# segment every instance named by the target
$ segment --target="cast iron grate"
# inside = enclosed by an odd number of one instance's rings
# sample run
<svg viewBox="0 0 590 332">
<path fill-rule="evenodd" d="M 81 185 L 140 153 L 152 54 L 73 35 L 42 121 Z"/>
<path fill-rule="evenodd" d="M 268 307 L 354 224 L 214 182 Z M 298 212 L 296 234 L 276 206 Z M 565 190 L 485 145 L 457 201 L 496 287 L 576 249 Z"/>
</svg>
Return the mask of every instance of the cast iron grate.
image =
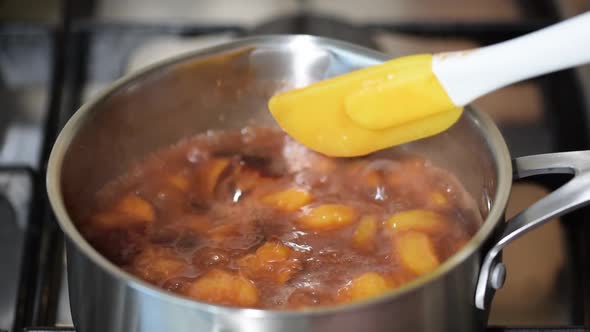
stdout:
<svg viewBox="0 0 590 332">
<path fill-rule="evenodd" d="M 102 33 L 121 33 L 134 29 L 146 34 L 162 34 L 182 36 L 197 36 L 220 32 L 230 32 L 240 35 L 279 33 L 305 33 L 343 39 L 370 47 L 375 47 L 368 37 L 368 31 L 379 29 L 421 35 L 444 37 L 462 37 L 476 40 L 483 45 L 515 37 L 555 22 L 554 11 L 540 20 L 509 23 L 505 22 L 466 23 L 458 24 L 430 22 L 426 23 L 378 23 L 362 26 L 352 26 L 329 18 L 306 15 L 279 18 L 251 29 L 247 29 L 236 26 L 162 25 L 127 23 L 106 23 L 92 20 L 93 8 L 92 1 L 64 1 L 62 22 L 51 29 L 54 33 L 52 76 L 50 91 L 50 102 L 41 157 L 42 165 L 46 164 L 50 149 L 60 129 L 81 102 L 83 89 L 86 84 L 89 65 L 89 50 L 95 37 Z M 32 208 L 29 214 L 29 221 L 32 231 L 28 231 L 23 261 L 32 263 L 23 265 L 14 331 L 40 332 L 45 331 L 76 331 L 72 327 L 32 327 L 37 326 L 51 326 L 55 325 L 57 293 L 62 276 L 61 261 L 63 250 L 63 235 L 57 226 L 48 204 L 45 192 L 43 165 L 41 170 L 32 175 L 33 181 Z M 562 151 L 589 148 L 588 138 L 584 136 L 586 115 L 580 85 L 572 71 L 562 71 L 541 82 L 546 96 L 545 104 L 561 113 L 559 117 L 552 117 L 552 128 L 557 139 L 555 148 Z M 586 209 L 563 219 L 566 225 L 571 225 L 569 233 L 574 271 L 572 305 L 572 321 L 576 324 L 584 324 L 588 298 L 588 288 L 584 281 L 589 279 L 590 249 L 583 239 L 586 234 L 590 234 L 587 223 L 580 223 L 579 219 L 590 219 L 590 214 Z M 486 331 L 501 332 L 523 332 L 528 331 L 565 332 L 590 331 L 581 327 L 523 328 L 490 327 Z"/>
</svg>

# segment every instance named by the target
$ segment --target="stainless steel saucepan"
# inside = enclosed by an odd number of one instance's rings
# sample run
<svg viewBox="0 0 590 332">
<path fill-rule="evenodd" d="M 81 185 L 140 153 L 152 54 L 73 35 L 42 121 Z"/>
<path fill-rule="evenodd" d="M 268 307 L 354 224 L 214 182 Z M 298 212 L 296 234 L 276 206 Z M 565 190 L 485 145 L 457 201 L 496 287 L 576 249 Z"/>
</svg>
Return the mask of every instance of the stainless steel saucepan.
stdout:
<svg viewBox="0 0 590 332">
<path fill-rule="evenodd" d="M 97 189 L 151 152 L 189 136 L 212 129 L 239 128 L 249 124 L 275 126 L 266 108 L 267 99 L 277 91 L 309 83 L 387 60 L 386 55 L 338 41 L 310 36 L 265 36 L 245 39 L 163 62 L 121 80 L 78 110 L 62 131 L 52 151 L 47 176 L 48 193 L 54 211 L 67 239 L 68 276 L 72 315 L 77 330 L 83 332 L 282 331 L 286 332 L 317 331 L 475 331 L 485 327 L 488 309 L 494 290 L 502 286 L 506 271 L 499 258 L 502 248 L 520 235 L 550 219 L 587 203 L 590 198 L 590 151 L 571 152 L 532 156 L 511 160 L 504 141 L 497 128 L 487 116 L 471 109 L 467 110 L 457 124 L 442 134 L 400 147 L 424 156 L 456 175 L 477 203 L 484 223 L 468 244 L 433 272 L 423 276 L 392 293 L 358 303 L 301 311 L 279 311 L 233 308 L 201 303 L 166 292 L 123 271 L 104 258 L 80 235 L 75 222 L 91 202 Z M 505 223 L 504 214 L 513 179 L 544 173 L 570 173 L 575 175 L 571 181 Z"/>
</svg>

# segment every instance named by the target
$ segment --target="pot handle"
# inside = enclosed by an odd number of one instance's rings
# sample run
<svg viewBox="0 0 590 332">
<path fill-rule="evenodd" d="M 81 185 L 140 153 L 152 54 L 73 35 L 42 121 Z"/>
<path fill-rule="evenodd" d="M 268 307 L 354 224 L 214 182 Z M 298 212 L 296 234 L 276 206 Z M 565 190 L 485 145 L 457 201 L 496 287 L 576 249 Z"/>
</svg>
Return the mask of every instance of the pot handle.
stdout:
<svg viewBox="0 0 590 332">
<path fill-rule="evenodd" d="M 547 196 L 543 198 L 515 216 L 507 222 L 505 229 L 497 241 L 485 256 L 477 283 L 475 297 L 475 304 L 478 309 L 484 310 L 491 299 L 492 289 L 499 289 L 504 283 L 506 272 L 504 265 L 497 260 L 497 256 L 506 245 L 530 230 L 543 224 L 547 221 L 587 204 L 590 200 L 590 150 L 582 151 L 535 155 L 513 159 L 513 179 L 520 179 L 539 174 L 574 174 L 573 178 L 565 184 Z"/>
</svg>

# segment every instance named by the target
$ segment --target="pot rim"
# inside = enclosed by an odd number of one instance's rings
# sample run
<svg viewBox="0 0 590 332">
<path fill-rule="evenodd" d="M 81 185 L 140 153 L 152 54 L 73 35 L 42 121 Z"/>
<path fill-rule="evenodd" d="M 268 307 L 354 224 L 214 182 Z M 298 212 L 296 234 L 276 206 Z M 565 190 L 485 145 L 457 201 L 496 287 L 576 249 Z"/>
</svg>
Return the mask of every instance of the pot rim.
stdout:
<svg viewBox="0 0 590 332">
<path fill-rule="evenodd" d="M 61 192 L 61 176 L 63 159 L 73 138 L 94 110 L 96 106 L 121 89 L 148 75 L 167 69 L 172 65 L 187 61 L 244 48 L 262 46 L 279 46 L 302 40 L 331 49 L 353 52 L 379 63 L 388 59 L 385 54 L 349 43 L 328 38 L 306 35 L 265 35 L 238 39 L 218 46 L 186 53 L 160 61 L 121 78 L 80 107 L 67 122 L 56 139 L 49 158 L 46 179 L 46 183 L 49 200 L 61 229 L 66 235 L 68 240 L 89 259 L 115 278 L 125 282 L 132 288 L 170 302 L 197 310 L 220 314 L 236 314 L 264 318 L 283 318 L 313 315 L 323 315 L 361 309 L 399 298 L 442 277 L 454 269 L 476 252 L 492 234 L 502 220 L 512 186 L 512 165 L 507 146 L 499 130 L 487 115 L 467 107 L 464 112 L 481 131 L 494 159 L 497 176 L 497 183 L 493 203 L 485 220 L 479 230 L 461 250 L 446 260 L 436 269 L 394 290 L 372 298 L 356 302 L 301 310 L 274 310 L 230 307 L 200 302 L 165 290 L 150 284 L 119 268 L 95 250 L 78 231 L 67 212 Z"/>
</svg>

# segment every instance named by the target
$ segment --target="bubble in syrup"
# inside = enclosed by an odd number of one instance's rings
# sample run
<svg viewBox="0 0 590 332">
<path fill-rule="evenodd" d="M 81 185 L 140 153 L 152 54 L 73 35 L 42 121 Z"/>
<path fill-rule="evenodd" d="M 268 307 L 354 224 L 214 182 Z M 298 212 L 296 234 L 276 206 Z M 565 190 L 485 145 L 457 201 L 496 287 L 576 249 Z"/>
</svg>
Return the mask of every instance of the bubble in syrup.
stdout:
<svg viewBox="0 0 590 332">
<path fill-rule="evenodd" d="M 452 186 L 448 185 L 446 185 L 444 191 L 447 193 L 452 193 L 453 191 L 453 190 Z"/>
<path fill-rule="evenodd" d="M 307 180 L 306 175 L 302 172 L 300 172 L 295 175 L 294 180 L 295 184 L 300 185 L 298 186 L 303 186 L 307 185 Z"/>
<path fill-rule="evenodd" d="M 187 153 L 187 160 L 192 163 L 196 163 L 202 161 L 204 158 L 205 160 L 205 155 L 201 150 L 194 148 Z"/>
<path fill-rule="evenodd" d="M 240 132 L 242 136 L 242 141 L 245 143 L 251 143 L 255 140 L 257 136 L 255 131 L 250 128 L 246 127 L 242 129 L 241 130 Z"/>
<path fill-rule="evenodd" d="M 388 196 L 386 192 L 385 187 L 381 185 L 382 186 L 377 186 L 375 192 L 374 196 L 374 200 L 378 201 L 382 201 L 386 200 Z"/>
<path fill-rule="evenodd" d="M 292 232 L 286 233 L 279 239 L 284 242 L 292 242 L 300 238 L 301 237 L 306 235 L 306 233 L 302 231 L 297 230 L 297 228 L 295 227 L 291 227 Z"/>
<path fill-rule="evenodd" d="M 210 263 L 212 264 L 216 264 L 222 261 L 222 259 L 220 255 L 216 254 L 215 254 L 210 257 Z"/>
<path fill-rule="evenodd" d="M 399 168 L 399 164 L 395 161 L 390 160 L 386 159 L 375 159 L 377 160 L 373 160 L 365 167 L 367 168 L 363 171 L 365 172 L 376 171 L 391 171 L 395 170 Z"/>
<path fill-rule="evenodd" d="M 297 251 L 304 252 L 311 252 L 313 248 L 312 247 L 308 245 L 295 243 L 296 242 L 285 241 L 284 244 L 289 247 Z"/>
<path fill-rule="evenodd" d="M 191 278 L 195 278 L 199 276 L 200 274 L 199 270 L 194 268 L 193 266 L 190 266 L 184 270 L 182 275 L 185 277 Z"/>
<path fill-rule="evenodd" d="M 243 194 L 243 191 L 239 188 L 237 188 L 234 192 L 234 193 L 232 197 L 232 201 L 233 203 L 237 203 L 239 201 Z"/>
</svg>

